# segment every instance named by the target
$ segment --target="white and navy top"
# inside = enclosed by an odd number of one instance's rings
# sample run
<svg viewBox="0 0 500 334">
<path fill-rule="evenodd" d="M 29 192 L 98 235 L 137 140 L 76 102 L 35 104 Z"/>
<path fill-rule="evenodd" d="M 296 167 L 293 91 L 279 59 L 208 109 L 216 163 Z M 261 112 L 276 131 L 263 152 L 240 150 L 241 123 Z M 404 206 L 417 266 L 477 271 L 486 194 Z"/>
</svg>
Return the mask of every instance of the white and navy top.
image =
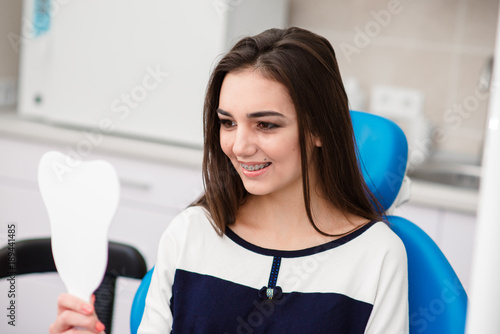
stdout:
<svg viewBox="0 0 500 334">
<path fill-rule="evenodd" d="M 201 207 L 190 207 L 178 215 L 170 224 L 161 238 L 157 261 L 147 297 L 145 310 L 138 334 L 161 333 L 215 333 L 219 334 L 268 333 L 276 334 L 349 333 L 397 334 L 408 333 L 408 306 L 407 261 L 404 245 L 384 222 L 372 222 L 344 237 L 313 248 L 293 251 L 285 251 L 262 248 L 245 241 L 229 229 L 222 238 L 217 234 Z"/>
</svg>

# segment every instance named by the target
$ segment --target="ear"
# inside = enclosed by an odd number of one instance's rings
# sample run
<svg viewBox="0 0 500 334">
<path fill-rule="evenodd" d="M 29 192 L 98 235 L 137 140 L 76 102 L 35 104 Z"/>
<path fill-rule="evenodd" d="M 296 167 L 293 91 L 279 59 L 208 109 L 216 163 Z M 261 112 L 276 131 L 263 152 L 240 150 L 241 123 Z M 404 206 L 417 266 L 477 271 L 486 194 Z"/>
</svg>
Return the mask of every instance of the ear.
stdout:
<svg viewBox="0 0 500 334">
<path fill-rule="evenodd" d="M 321 139 L 320 141 L 319 137 L 313 136 L 313 139 L 316 147 L 320 147 L 322 146 Z"/>
<path fill-rule="evenodd" d="M 321 141 L 319 137 L 311 133 L 310 133 L 308 137 L 309 146 L 310 144 L 312 149 L 312 145 L 314 145 L 316 147 L 321 147 L 322 145 Z"/>
</svg>

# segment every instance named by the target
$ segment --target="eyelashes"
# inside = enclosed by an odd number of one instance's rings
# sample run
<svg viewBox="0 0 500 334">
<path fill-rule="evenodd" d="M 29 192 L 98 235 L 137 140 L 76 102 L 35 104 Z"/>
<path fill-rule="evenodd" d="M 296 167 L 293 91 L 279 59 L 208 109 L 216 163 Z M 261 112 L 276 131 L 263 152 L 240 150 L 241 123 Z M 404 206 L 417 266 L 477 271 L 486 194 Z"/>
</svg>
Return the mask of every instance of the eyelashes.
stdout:
<svg viewBox="0 0 500 334">
<path fill-rule="evenodd" d="M 276 124 L 267 122 L 259 122 L 258 125 L 258 127 L 266 130 L 270 130 L 272 129 L 279 128 L 280 126 Z"/>
<path fill-rule="evenodd" d="M 257 122 L 257 127 L 262 130 L 271 130 L 276 129 L 282 127 L 279 125 L 274 123 L 268 122 Z M 228 129 L 236 126 L 236 122 L 233 121 L 229 119 L 219 119 L 218 122 L 221 126 Z"/>
<path fill-rule="evenodd" d="M 219 119 L 218 123 L 223 127 L 228 128 L 230 128 L 236 125 L 236 123 L 235 122 L 228 119 Z"/>
</svg>

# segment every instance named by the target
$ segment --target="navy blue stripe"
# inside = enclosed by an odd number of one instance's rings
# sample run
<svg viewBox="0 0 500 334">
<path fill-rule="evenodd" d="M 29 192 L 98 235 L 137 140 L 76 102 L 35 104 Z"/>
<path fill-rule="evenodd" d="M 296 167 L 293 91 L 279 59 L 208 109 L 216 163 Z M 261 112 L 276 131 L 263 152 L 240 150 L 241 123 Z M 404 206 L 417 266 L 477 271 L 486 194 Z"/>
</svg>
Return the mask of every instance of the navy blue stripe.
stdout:
<svg viewBox="0 0 500 334">
<path fill-rule="evenodd" d="M 376 221 L 371 221 L 354 232 L 340 238 L 324 244 L 306 249 L 289 251 L 287 250 L 277 250 L 260 247 L 248 242 L 240 237 L 229 228 L 226 228 L 225 234 L 230 239 L 239 245 L 251 251 L 262 255 L 286 258 L 290 258 L 307 256 L 322 252 L 342 245 L 354 239 L 363 233 L 376 223 Z"/>
<path fill-rule="evenodd" d="M 177 269 L 172 290 L 171 308 L 173 316 L 173 333 L 206 333 L 235 334 L 249 333 L 256 334 L 332 334 L 361 334 L 365 331 L 372 309 L 372 304 L 356 300 L 344 295 L 335 293 L 303 293 L 299 292 L 283 293 L 283 297 L 279 300 L 260 299 L 257 289 L 246 286 L 211 276 Z"/>
<path fill-rule="evenodd" d="M 277 280 L 279 272 L 281 262 L 281 258 L 279 257 L 274 257 L 268 284 L 268 288 L 274 288 L 276 285 Z"/>
</svg>

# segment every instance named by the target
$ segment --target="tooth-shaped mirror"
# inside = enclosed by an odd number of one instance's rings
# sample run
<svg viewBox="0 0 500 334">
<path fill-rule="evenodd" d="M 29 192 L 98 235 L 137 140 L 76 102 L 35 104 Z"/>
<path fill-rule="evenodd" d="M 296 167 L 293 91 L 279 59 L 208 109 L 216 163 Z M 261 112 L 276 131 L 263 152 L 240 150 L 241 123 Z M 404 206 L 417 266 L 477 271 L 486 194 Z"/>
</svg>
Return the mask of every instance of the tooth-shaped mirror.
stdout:
<svg viewBox="0 0 500 334">
<path fill-rule="evenodd" d="M 51 228 L 51 235 L 52 251 L 57 270 L 69 293 L 85 300 L 89 301 L 92 294 L 102 281 L 107 266 L 108 246 L 108 229 L 117 208 L 119 200 L 119 181 L 115 170 L 112 165 L 102 160 L 86 161 L 76 161 L 58 152 L 52 151 L 44 154 L 40 161 L 38 171 L 38 181 L 43 200 L 48 212 Z"/>
</svg>

